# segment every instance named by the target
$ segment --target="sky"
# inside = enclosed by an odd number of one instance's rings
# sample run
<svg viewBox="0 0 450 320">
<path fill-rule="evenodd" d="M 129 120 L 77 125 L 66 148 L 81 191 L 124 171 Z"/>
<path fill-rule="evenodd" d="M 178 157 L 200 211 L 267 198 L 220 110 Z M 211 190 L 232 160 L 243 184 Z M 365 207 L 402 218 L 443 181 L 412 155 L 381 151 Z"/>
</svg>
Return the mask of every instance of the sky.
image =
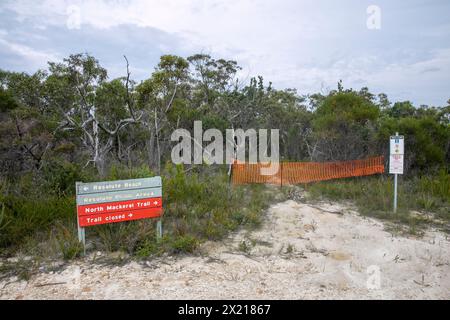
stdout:
<svg viewBox="0 0 450 320">
<path fill-rule="evenodd" d="M 48 61 L 59 61 L 73 53 L 86 52 L 95 56 L 108 71 L 111 78 L 126 75 L 126 66 L 123 55 L 127 56 L 131 66 L 132 78 L 139 81 L 149 77 L 163 54 L 173 54 L 185 57 L 197 53 L 209 54 L 213 57 L 234 60 L 243 68 L 238 75 L 240 80 L 245 83 L 252 77 L 260 75 L 278 89 L 296 88 L 299 94 L 320 92 L 325 93 L 335 88 L 341 78 L 345 88 L 359 89 L 366 86 L 374 93 L 386 93 L 392 102 L 410 100 L 416 105 L 444 106 L 450 97 L 450 0 L 340 0 L 98 0 L 68 0 L 18 1 L 0 0 L 0 69 L 32 73 L 39 69 L 46 69 Z"/>
</svg>

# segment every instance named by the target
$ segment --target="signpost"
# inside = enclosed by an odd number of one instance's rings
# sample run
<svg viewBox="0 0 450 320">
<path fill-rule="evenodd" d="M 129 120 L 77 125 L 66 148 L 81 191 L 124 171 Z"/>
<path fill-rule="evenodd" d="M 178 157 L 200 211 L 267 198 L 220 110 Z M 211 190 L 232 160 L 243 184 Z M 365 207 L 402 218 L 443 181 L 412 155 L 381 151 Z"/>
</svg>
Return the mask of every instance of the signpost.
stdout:
<svg viewBox="0 0 450 320">
<path fill-rule="evenodd" d="M 390 156 L 389 169 L 389 173 L 395 175 L 394 180 L 394 213 L 398 212 L 397 211 L 397 194 L 398 174 L 403 174 L 404 160 L 404 136 L 399 136 L 398 131 L 395 136 L 390 136 Z"/>
<path fill-rule="evenodd" d="M 76 182 L 76 192 L 78 232 L 79 241 L 85 245 L 85 228 L 90 226 L 128 221 L 150 218 L 159 218 L 157 225 L 157 233 L 158 241 L 162 236 L 162 230 L 161 217 L 163 212 L 162 205 L 162 185 L 161 176 L 149 178 L 88 183 Z"/>
</svg>

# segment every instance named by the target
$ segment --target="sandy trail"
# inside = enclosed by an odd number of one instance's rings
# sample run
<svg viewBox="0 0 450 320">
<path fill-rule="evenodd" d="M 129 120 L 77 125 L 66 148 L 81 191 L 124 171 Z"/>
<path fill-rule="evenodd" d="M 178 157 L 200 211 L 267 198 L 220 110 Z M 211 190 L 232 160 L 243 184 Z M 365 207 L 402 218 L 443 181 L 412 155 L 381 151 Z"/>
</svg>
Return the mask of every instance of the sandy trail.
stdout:
<svg viewBox="0 0 450 320">
<path fill-rule="evenodd" d="M 0 299 L 319 299 L 450 299 L 450 241 L 443 233 L 429 231 L 422 239 L 417 239 L 394 236 L 383 230 L 383 224 L 375 220 L 362 217 L 344 206 L 308 205 L 290 200 L 273 206 L 268 210 L 266 221 L 260 229 L 252 232 L 240 231 L 222 242 L 203 244 L 200 256 L 172 257 L 151 260 L 144 263 L 131 262 L 123 266 L 109 266 L 94 264 L 88 261 L 78 261 L 53 274 L 41 273 L 26 281 L 3 280 L 0 284 Z M 334 214 L 326 211 L 340 211 L 344 214 Z"/>
</svg>

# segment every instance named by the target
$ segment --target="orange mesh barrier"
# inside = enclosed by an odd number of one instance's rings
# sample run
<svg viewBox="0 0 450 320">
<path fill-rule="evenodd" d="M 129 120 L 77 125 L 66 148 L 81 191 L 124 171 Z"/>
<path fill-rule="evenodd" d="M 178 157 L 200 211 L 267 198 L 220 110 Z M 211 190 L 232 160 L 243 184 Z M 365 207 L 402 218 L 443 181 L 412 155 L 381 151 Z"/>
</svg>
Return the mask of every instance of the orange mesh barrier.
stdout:
<svg viewBox="0 0 450 320">
<path fill-rule="evenodd" d="M 280 163 L 279 169 L 277 173 L 272 175 L 265 175 L 261 174 L 261 170 L 268 165 L 260 163 L 234 163 L 232 166 L 232 178 L 231 180 L 233 184 L 244 184 L 257 183 L 281 185 L 288 184 L 297 184 L 342 178 L 371 175 L 375 174 L 384 173 L 384 156 L 377 157 L 360 160 L 355 160 L 336 162 L 327 162 L 323 163 L 313 162 L 294 162 Z"/>
</svg>

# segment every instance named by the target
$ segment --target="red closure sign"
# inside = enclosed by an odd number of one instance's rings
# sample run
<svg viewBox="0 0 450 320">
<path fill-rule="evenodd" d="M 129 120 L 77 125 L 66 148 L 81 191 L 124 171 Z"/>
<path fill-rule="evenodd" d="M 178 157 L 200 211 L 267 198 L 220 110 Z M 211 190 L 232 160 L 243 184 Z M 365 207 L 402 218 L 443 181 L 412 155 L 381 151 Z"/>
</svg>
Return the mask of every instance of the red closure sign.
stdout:
<svg viewBox="0 0 450 320">
<path fill-rule="evenodd" d="M 163 211 L 162 206 L 162 188 L 161 177 L 126 180 L 88 183 L 76 183 L 78 225 L 82 228 L 96 225 L 121 222 L 149 218 L 157 218 L 161 216 Z"/>
</svg>

